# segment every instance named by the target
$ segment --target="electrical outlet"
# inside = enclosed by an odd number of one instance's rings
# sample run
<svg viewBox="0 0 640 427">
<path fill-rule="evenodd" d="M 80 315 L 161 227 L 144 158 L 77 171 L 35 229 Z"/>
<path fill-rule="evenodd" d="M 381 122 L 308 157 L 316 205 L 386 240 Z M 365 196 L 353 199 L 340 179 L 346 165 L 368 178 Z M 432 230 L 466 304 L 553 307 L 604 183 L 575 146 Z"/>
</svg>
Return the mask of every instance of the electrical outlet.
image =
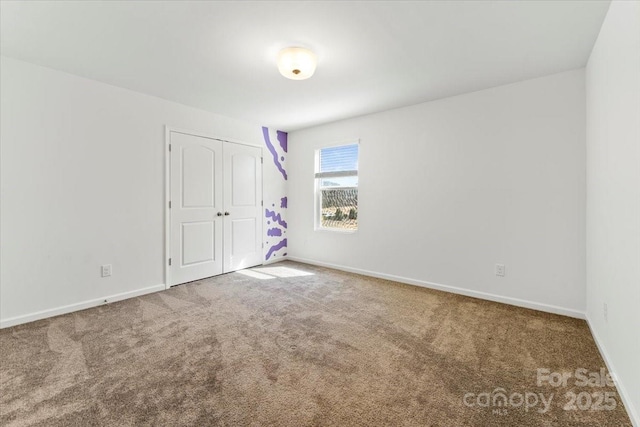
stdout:
<svg viewBox="0 0 640 427">
<path fill-rule="evenodd" d="M 106 265 L 102 265 L 101 268 L 101 276 L 104 277 L 108 277 L 112 275 L 112 265 L 110 264 Z"/>
<path fill-rule="evenodd" d="M 501 264 L 496 264 L 495 267 L 495 275 L 498 276 L 504 277 L 505 275 L 505 265 Z"/>
<path fill-rule="evenodd" d="M 603 303 L 603 316 L 606 323 L 608 323 L 608 308 L 607 303 Z"/>
</svg>

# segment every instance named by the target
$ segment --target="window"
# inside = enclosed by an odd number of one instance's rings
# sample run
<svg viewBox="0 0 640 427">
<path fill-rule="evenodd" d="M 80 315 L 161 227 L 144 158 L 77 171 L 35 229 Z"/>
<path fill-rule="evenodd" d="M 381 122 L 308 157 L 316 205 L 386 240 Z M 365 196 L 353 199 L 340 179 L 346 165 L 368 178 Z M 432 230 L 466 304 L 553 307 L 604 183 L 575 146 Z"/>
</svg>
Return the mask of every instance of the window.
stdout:
<svg viewBox="0 0 640 427">
<path fill-rule="evenodd" d="M 349 231 L 355 231 L 358 227 L 358 163 L 359 145 L 355 143 L 347 145 L 336 146 L 319 149 L 316 153 L 316 172 L 315 176 L 316 186 L 316 228 Z"/>
</svg>

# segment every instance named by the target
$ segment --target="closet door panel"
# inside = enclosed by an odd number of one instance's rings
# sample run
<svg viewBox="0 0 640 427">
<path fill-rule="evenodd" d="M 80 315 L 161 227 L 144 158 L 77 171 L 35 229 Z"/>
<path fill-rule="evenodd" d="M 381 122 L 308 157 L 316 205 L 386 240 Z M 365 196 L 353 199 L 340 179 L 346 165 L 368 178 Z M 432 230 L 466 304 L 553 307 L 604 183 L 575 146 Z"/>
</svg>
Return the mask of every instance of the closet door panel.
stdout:
<svg viewBox="0 0 640 427">
<path fill-rule="evenodd" d="M 223 196 L 223 150 L 222 141 L 171 131 L 170 174 L 171 208 L 169 212 L 170 218 L 170 248 L 171 260 L 169 285 L 174 285 L 221 274 L 223 270 L 223 218 L 222 214 Z"/>
<path fill-rule="evenodd" d="M 260 148 L 230 143 L 224 143 L 224 203 L 225 209 L 224 232 L 224 272 L 233 271 L 262 263 L 262 175 L 261 152 Z"/>
</svg>

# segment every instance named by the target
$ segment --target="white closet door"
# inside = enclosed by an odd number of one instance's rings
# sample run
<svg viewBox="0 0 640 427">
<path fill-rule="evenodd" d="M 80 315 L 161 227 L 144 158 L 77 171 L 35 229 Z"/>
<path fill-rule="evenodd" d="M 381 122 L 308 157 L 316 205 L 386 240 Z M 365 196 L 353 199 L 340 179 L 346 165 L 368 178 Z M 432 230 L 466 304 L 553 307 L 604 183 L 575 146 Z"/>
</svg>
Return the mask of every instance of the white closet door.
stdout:
<svg viewBox="0 0 640 427">
<path fill-rule="evenodd" d="M 170 132 L 171 149 L 170 156 L 170 190 L 171 194 L 170 225 L 170 245 L 171 251 L 170 286 L 220 274 L 223 270 L 223 209 L 223 153 L 222 142 L 207 138 L 175 132 Z"/>
<path fill-rule="evenodd" d="M 224 233 L 224 272 L 228 272 L 257 265 L 262 263 L 262 178 L 261 149 L 240 144 L 224 143 L 224 204 L 225 208 Z"/>
</svg>

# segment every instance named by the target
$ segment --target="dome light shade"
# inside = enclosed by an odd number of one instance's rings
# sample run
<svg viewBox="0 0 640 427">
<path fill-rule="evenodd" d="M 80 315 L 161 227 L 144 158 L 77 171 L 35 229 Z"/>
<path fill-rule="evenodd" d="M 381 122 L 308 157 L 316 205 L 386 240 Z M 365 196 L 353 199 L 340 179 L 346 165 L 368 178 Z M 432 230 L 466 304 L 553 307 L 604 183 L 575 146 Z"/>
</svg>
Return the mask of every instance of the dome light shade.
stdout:
<svg viewBox="0 0 640 427">
<path fill-rule="evenodd" d="M 313 76 L 317 62 L 317 57 L 313 52 L 307 49 L 298 47 L 289 47 L 284 49 L 283 49 L 278 53 L 277 62 L 279 71 L 284 77 L 295 80 L 303 80 Z"/>
</svg>

